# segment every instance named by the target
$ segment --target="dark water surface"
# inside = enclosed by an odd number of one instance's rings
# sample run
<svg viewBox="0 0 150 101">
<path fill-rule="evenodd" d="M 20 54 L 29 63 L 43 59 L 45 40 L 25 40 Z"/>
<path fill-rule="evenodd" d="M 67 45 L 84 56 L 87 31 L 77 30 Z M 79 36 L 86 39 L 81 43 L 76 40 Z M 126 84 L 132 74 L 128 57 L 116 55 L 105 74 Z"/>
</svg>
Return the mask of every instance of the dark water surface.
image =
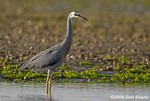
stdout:
<svg viewBox="0 0 150 101">
<path fill-rule="evenodd" d="M 150 101 L 150 86 L 137 85 L 127 86 L 120 85 L 106 84 L 80 84 L 82 83 L 73 84 L 71 83 L 67 84 L 57 83 L 59 84 L 54 83 L 52 89 L 52 99 L 51 101 Z M 11 83 L 1 82 L 0 85 L 0 101 L 49 101 L 51 100 L 50 99 L 46 97 L 45 90 L 45 84 L 42 83 L 38 84 L 27 84 Z"/>
</svg>

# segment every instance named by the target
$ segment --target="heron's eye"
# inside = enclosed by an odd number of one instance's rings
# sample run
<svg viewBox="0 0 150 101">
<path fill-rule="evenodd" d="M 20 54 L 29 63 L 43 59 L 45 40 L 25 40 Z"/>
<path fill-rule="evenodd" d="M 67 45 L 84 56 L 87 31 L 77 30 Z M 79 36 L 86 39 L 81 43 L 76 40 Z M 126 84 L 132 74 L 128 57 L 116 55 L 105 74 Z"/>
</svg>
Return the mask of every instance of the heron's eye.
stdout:
<svg viewBox="0 0 150 101">
<path fill-rule="evenodd" d="M 79 16 L 79 14 L 77 13 L 73 14 L 76 16 Z"/>
<path fill-rule="evenodd" d="M 77 16 L 76 12 L 74 15 Z"/>
</svg>

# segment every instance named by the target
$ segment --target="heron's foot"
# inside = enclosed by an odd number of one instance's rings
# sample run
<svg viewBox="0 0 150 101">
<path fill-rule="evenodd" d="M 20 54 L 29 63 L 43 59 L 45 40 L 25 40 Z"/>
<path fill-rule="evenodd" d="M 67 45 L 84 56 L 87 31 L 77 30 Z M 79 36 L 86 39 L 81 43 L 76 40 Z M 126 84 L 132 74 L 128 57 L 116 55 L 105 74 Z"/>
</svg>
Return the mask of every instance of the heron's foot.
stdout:
<svg viewBox="0 0 150 101">
<path fill-rule="evenodd" d="M 46 90 L 47 98 L 48 96 L 51 100 L 51 80 L 49 78 L 46 82 Z"/>
<path fill-rule="evenodd" d="M 47 79 L 46 84 L 46 93 L 48 97 L 49 94 L 49 81 Z"/>
<path fill-rule="evenodd" d="M 49 70 L 48 69 L 48 73 L 46 83 L 46 90 L 47 98 L 48 96 L 51 100 L 51 85 L 52 77 L 52 73 L 49 72 L 53 72 Z"/>
<path fill-rule="evenodd" d="M 52 98 L 51 95 L 51 80 L 49 80 L 49 94 L 50 100 Z"/>
</svg>

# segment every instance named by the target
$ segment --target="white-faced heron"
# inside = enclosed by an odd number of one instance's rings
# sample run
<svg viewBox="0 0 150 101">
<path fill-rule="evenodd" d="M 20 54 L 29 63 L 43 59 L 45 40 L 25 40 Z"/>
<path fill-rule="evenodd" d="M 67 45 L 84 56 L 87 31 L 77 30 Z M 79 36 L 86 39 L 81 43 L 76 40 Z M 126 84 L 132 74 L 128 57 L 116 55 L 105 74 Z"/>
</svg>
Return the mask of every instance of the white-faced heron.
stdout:
<svg viewBox="0 0 150 101">
<path fill-rule="evenodd" d="M 62 42 L 51 47 L 43 51 L 42 51 L 38 54 L 34 56 L 29 59 L 27 59 L 24 63 L 19 66 L 19 70 L 28 69 L 38 70 L 39 71 L 48 70 L 47 78 L 46 83 L 46 91 L 47 95 L 51 97 L 51 86 L 52 72 L 55 68 L 59 67 L 63 62 L 65 58 L 71 47 L 72 41 L 72 31 L 73 33 L 72 26 L 72 18 L 76 18 L 79 17 L 85 19 L 83 20 L 87 20 L 86 18 L 82 16 L 78 13 L 74 12 L 71 12 L 68 17 L 67 20 L 67 30 L 65 38 Z"/>
</svg>

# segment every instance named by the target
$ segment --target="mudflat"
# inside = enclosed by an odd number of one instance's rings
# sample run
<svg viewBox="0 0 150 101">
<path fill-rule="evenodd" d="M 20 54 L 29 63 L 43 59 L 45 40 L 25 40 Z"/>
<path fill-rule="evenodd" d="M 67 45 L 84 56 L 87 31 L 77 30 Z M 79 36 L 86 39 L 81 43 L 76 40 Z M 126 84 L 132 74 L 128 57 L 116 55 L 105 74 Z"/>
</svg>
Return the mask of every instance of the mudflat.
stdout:
<svg viewBox="0 0 150 101">
<path fill-rule="evenodd" d="M 112 68 L 117 65 L 126 66 L 133 66 L 137 64 L 144 64 L 150 67 L 150 14 L 149 12 L 150 8 L 148 0 L 140 1 L 137 2 L 136 0 L 132 2 L 130 0 L 122 1 L 118 0 L 112 1 L 111 0 L 101 1 L 97 0 L 93 1 L 70 1 L 68 0 L 60 2 L 61 1 L 37 0 L 28 1 L 24 0 L 15 0 L 11 1 L 5 0 L 0 2 L 0 58 L 1 62 L 0 67 L 3 67 L 3 65 L 12 64 L 19 64 L 26 58 L 28 58 L 51 46 L 61 42 L 64 39 L 66 31 L 66 21 L 68 14 L 72 11 L 76 11 L 80 13 L 86 17 L 90 21 L 86 21 L 78 19 L 73 19 L 73 40 L 72 47 L 66 59 L 64 64 L 70 66 L 72 69 L 79 70 L 84 68 L 80 68 L 80 62 L 85 61 L 91 62 L 94 65 L 98 65 L 104 67 L 108 70 L 113 70 Z"/>
</svg>

